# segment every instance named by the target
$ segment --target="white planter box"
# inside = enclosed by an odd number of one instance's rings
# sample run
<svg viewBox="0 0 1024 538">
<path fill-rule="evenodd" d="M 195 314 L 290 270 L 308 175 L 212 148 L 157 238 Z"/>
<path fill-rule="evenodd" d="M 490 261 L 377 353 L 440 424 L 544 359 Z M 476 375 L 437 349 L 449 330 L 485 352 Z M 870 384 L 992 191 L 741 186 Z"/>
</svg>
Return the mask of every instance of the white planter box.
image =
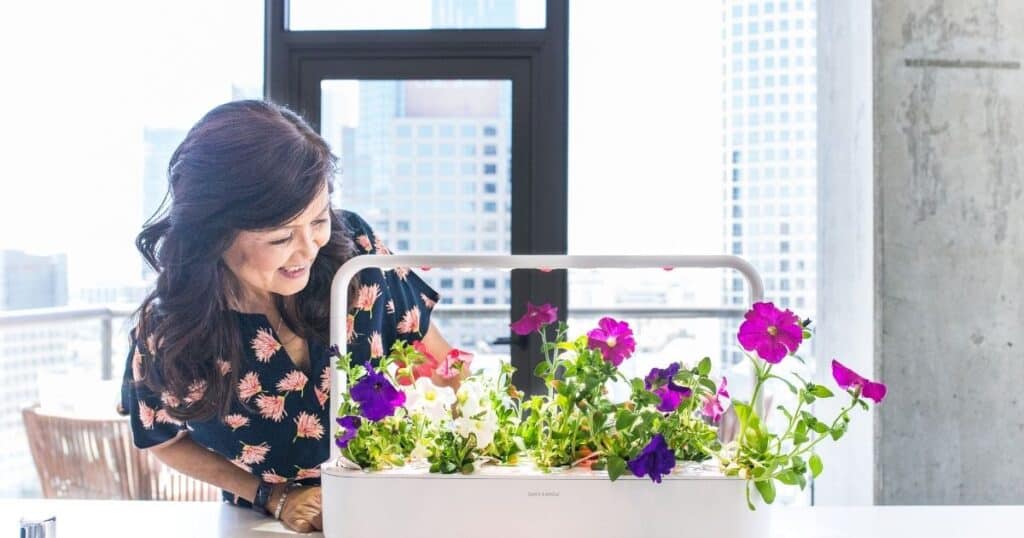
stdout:
<svg viewBox="0 0 1024 538">
<path fill-rule="evenodd" d="M 612 483 L 605 473 L 578 469 L 545 474 L 526 464 L 516 467 L 485 466 L 473 475 L 444 475 L 428 473 L 426 469 L 400 469 L 371 473 L 345 469 L 329 463 L 322 466 L 324 530 L 326 538 L 356 538 L 386 536 L 504 537 L 508 536 L 632 538 L 698 536 L 729 538 L 764 536 L 768 529 L 769 508 L 762 505 L 753 513 L 746 506 L 743 480 L 724 477 L 716 471 L 704 471 L 691 467 L 665 477 L 661 484 L 627 475 Z"/>
</svg>

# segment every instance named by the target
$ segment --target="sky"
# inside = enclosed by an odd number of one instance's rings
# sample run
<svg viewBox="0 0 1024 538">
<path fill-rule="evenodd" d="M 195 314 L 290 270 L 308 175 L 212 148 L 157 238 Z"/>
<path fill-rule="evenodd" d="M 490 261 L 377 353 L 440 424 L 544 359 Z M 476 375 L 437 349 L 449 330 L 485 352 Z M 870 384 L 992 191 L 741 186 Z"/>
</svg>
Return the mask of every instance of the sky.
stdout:
<svg viewBox="0 0 1024 538">
<path fill-rule="evenodd" d="M 141 264 L 132 242 L 142 222 L 143 127 L 189 127 L 207 110 L 230 99 L 232 84 L 258 90 L 262 82 L 263 3 L 259 0 L 181 0 L 161 3 L 106 0 L 87 2 L 42 0 L 5 6 L 5 19 L 13 21 L 0 36 L 0 69 L 16 75 L 0 86 L 0 98 L 7 106 L 0 144 L 0 247 L 39 253 L 68 253 L 72 297 L 78 287 L 135 283 Z M 570 6 L 570 252 L 654 254 L 721 253 L 721 3 L 639 0 L 628 3 L 575 1 Z M 397 14 L 401 25 L 415 26 L 430 12 L 408 0 L 349 2 L 349 15 L 368 21 L 380 20 L 380 13 Z M 304 0 L 295 7 L 309 10 L 306 20 L 327 20 L 327 16 L 313 11 L 328 6 L 323 0 Z M 520 16 L 537 18 L 535 4 L 525 4 Z"/>
</svg>

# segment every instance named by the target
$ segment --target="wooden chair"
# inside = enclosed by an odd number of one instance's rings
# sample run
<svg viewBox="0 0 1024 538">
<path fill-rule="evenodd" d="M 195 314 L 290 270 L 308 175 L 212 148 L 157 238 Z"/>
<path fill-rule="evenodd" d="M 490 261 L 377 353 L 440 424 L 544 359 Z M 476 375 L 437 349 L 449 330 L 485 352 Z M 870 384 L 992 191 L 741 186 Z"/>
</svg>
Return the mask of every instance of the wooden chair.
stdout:
<svg viewBox="0 0 1024 538">
<path fill-rule="evenodd" d="M 150 451 L 139 450 L 133 445 L 130 425 L 127 417 L 113 417 L 109 419 L 80 418 L 42 413 L 36 406 L 24 409 L 22 413 L 27 436 L 45 498 L 152 500 L 194 501 L 213 501 L 221 499 L 220 489 L 177 472 L 156 459 Z"/>
</svg>

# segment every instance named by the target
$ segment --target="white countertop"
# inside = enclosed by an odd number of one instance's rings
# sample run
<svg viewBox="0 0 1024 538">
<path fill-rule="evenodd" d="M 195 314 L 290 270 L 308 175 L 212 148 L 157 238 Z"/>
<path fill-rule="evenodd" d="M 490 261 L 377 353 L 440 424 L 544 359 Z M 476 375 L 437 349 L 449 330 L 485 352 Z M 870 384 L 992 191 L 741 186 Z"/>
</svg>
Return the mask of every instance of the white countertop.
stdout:
<svg viewBox="0 0 1024 538">
<path fill-rule="evenodd" d="M 173 537 L 234 536 L 272 537 L 293 534 L 277 522 L 248 510 L 217 502 L 197 503 L 146 501 L 45 500 L 40 499 L 0 499 L 0 536 L 14 536 L 21 517 L 56 516 L 59 538 L 139 536 L 147 538 Z M 1021 535 L 1024 522 L 1024 506 L 865 506 L 857 507 L 773 508 L 771 529 L 765 536 L 776 538 L 882 538 L 1005 536 Z M 494 529 L 489 536 L 500 537 L 500 529 Z M 323 536 L 316 532 L 307 536 Z"/>
</svg>

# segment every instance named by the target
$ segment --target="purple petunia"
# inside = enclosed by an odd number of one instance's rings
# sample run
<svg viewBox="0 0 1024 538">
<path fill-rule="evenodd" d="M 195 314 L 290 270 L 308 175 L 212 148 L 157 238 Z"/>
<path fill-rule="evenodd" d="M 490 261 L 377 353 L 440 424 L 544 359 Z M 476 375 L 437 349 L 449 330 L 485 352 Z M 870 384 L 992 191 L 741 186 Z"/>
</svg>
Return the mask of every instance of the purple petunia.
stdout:
<svg viewBox="0 0 1024 538">
<path fill-rule="evenodd" d="M 368 374 L 354 385 L 350 391 L 350 397 L 359 403 L 362 416 L 371 421 L 378 421 L 392 415 L 396 408 L 404 404 L 405 400 L 405 393 L 396 389 L 388 379 L 381 373 L 376 371 L 368 362 L 367 365 Z"/>
<path fill-rule="evenodd" d="M 803 328 L 798 317 L 789 310 L 781 311 L 771 303 L 760 302 L 755 304 L 745 315 L 746 320 L 741 325 L 738 332 L 738 339 L 743 348 L 749 351 L 756 351 L 759 357 L 767 362 L 774 364 L 779 362 L 789 353 L 795 353 L 803 339 Z"/>
<path fill-rule="evenodd" d="M 362 419 L 358 416 L 351 415 L 342 417 L 336 419 L 337 424 L 344 430 L 336 439 L 335 442 L 338 447 L 343 449 L 347 447 L 349 443 L 356 435 L 362 423 Z"/>
<path fill-rule="evenodd" d="M 668 446 L 662 434 L 656 434 L 638 456 L 628 462 L 628 466 L 636 477 L 649 476 L 653 482 L 660 483 L 663 476 L 669 474 L 676 464 L 674 452 Z"/>
<path fill-rule="evenodd" d="M 870 381 L 833 359 L 832 362 L 832 370 L 833 376 L 839 386 L 844 389 L 860 387 L 861 395 L 872 400 L 877 404 L 883 400 L 887 392 L 887 387 L 883 383 Z"/>
<path fill-rule="evenodd" d="M 645 379 L 645 389 L 660 397 L 661 401 L 657 408 L 661 411 L 667 413 L 675 411 L 679 406 L 684 398 L 689 398 L 693 391 L 689 388 L 675 384 L 673 379 L 680 369 L 680 363 L 673 363 L 667 369 L 652 368 L 650 372 Z"/>
<path fill-rule="evenodd" d="M 524 336 L 536 331 L 540 328 L 557 321 L 557 313 L 558 309 L 549 304 L 536 306 L 528 302 L 526 314 L 514 323 L 510 324 L 510 328 L 518 335 Z"/>
<path fill-rule="evenodd" d="M 630 357 L 635 350 L 635 343 L 632 332 L 627 322 L 621 322 L 609 317 L 605 317 L 598 321 L 598 328 L 591 330 L 588 334 L 588 348 L 598 350 L 602 353 L 603 359 L 618 367 L 626 359 Z"/>
</svg>

